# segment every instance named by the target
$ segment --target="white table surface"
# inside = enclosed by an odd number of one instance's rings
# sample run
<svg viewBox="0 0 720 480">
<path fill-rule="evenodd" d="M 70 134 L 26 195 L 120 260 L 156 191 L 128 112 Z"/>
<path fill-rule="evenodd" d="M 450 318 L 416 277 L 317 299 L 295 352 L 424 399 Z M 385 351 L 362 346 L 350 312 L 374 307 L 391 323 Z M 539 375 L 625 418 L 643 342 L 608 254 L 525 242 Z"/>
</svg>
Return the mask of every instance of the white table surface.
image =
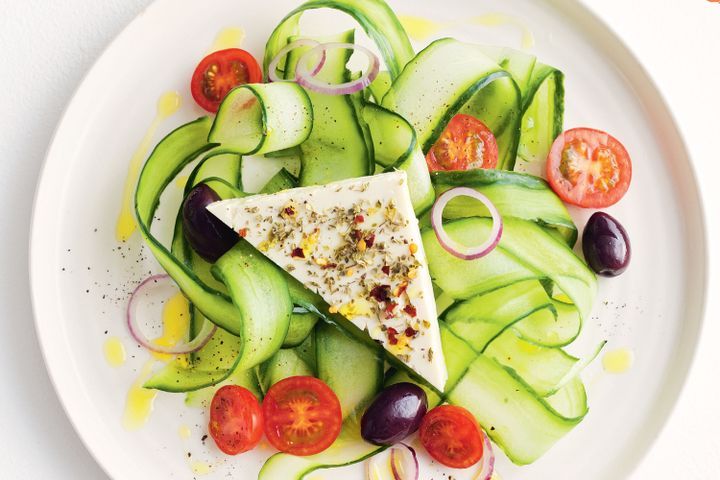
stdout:
<svg viewBox="0 0 720 480">
<path fill-rule="evenodd" d="M 0 427 L 0 479 L 100 479 L 107 478 L 83 446 L 63 412 L 46 373 L 32 323 L 27 267 L 27 249 L 32 199 L 44 153 L 63 110 L 82 77 L 112 38 L 151 0 L 0 0 L 0 91 L 3 97 L 0 112 L 0 203 L 3 215 L 0 237 Z M 630 45 L 663 90 L 691 149 L 705 199 L 711 249 L 720 242 L 720 190 L 718 183 L 720 156 L 720 5 L 703 0 L 583 0 L 609 23 Z M 658 441 L 632 479 L 720 479 L 720 382 L 717 377 L 720 364 L 720 322 L 720 256 L 713 254 L 707 314 L 702 340 L 689 381 L 675 412 Z"/>
</svg>

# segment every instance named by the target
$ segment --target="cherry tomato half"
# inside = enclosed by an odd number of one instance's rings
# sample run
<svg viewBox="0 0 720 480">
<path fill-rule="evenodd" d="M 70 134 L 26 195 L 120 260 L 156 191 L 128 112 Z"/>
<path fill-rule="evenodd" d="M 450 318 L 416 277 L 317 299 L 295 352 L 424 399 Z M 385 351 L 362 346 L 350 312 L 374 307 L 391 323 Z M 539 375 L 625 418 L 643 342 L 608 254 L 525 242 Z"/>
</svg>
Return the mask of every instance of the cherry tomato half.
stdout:
<svg viewBox="0 0 720 480">
<path fill-rule="evenodd" d="M 300 456 L 312 455 L 324 451 L 333 443 L 341 431 L 342 419 L 340 403 L 334 392 L 321 380 L 307 376 L 293 376 L 280 381 L 272 386 L 268 391 L 262 404 L 266 437 L 271 444 L 280 451 Z"/>
<path fill-rule="evenodd" d="M 262 81 L 262 72 L 258 63 L 252 55 L 243 49 L 232 48 L 214 52 L 205 57 L 198 65 L 193 74 L 191 82 L 191 93 L 196 102 L 204 109 L 212 113 L 217 112 L 222 101 L 230 90 L 240 85 L 250 83 L 258 83 Z"/>
<path fill-rule="evenodd" d="M 482 168 L 491 169 L 497 167 L 498 157 L 498 147 L 495 137 L 490 129 L 482 122 L 476 118 L 465 114 L 458 114 L 453 117 L 438 140 L 428 153 L 426 159 L 430 171 L 457 170 L 465 170 Z"/>
<path fill-rule="evenodd" d="M 554 141 L 547 160 L 547 177 L 552 188 L 565 202 L 585 208 L 605 208 L 618 202 L 628 190 L 632 176 L 632 165 L 630 157 L 626 149 L 617 139 L 605 132 L 587 128 L 577 128 L 566 131 Z"/>
<path fill-rule="evenodd" d="M 443 405 L 433 409 L 424 417 L 419 430 L 419 434 L 421 442 L 430 455 L 439 462 L 451 468 L 468 468 L 481 460 L 483 455 L 483 443 L 477 422 L 470 412 L 459 406 Z"/>
<path fill-rule="evenodd" d="M 253 449 L 259 442 L 262 436 L 262 411 L 259 403 L 255 395 L 245 388 L 234 385 L 230 385 L 220 388 L 215 394 L 210 405 L 210 415 L 209 432 L 220 450 L 229 455 L 235 455 Z"/>
</svg>

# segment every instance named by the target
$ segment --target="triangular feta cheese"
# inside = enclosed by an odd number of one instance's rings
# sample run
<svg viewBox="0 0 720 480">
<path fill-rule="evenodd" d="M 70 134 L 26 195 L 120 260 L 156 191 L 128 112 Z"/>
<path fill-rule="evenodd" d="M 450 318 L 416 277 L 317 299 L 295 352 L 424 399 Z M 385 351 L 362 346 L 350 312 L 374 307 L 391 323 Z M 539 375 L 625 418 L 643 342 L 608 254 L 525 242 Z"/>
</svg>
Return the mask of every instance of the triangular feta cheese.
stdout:
<svg viewBox="0 0 720 480">
<path fill-rule="evenodd" d="M 447 377 L 432 286 L 417 220 L 412 207 L 405 172 L 398 171 L 369 177 L 351 179 L 320 186 L 297 188 L 267 195 L 258 195 L 218 202 L 208 206 L 208 210 L 236 231 L 271 260 L 325 300 L 333 311 L 341 314 L 384 346 L 390 352 L 442 392 Z"/>
</svg>

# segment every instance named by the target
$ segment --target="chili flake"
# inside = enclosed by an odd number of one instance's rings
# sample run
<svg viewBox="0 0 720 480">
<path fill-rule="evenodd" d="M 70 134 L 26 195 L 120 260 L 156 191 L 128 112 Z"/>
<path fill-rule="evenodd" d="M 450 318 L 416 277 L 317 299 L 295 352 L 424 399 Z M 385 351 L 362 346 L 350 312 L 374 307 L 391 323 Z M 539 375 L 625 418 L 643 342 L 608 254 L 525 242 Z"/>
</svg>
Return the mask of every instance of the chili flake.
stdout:
<svg viewBox="0 0 720 480">
<path fill-rule="evenodd" d="M 293 249 L 291 256 L 293 258 L 305 258 L 305 254 L 303 250 L 303 249 L 298 247 L 298 248 Z"/>
<path fill-rule="evenodd" d="M 406 304 L 404 308 L 404 312 L 411 316 L 414 319 L 417 315 L 417 311 L 415 307 L 412 304 L 408 303 L 409 304 Z"/>
<path fill-rule="evenodd" d="M 389 340 L 390 345 L 397 345 L 398 341 L 397 334 L 398 336 L 398 331 L 391 327 L 387 329 L 388 340 Z"/>
</svg>

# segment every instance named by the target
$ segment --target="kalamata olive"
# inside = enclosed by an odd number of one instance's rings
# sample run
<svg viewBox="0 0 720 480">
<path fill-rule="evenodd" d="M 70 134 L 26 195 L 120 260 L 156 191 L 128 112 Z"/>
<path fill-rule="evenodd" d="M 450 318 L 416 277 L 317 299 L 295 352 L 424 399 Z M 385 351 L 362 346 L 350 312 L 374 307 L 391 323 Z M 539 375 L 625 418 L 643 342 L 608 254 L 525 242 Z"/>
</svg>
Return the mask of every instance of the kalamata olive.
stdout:
<svg viewBox="0 0 720 480">
<path fill-rule="evenodd" d="M 631 256 L 631 248 L 628 234 L 622 225 L 613 217 L 603 212 L 596 212 L 590 218 L 583 232 L 582 245 L 584 256 L 589 265 L 594 271 L 603 276 L 612 277 L 619 275 L 627 269 Z"/>
<path fill-rule="evenodd" d="M 204 259 L 213 263 L 234 246 L 239 240 L 239 235 L 208 211 L 205 207 L 221 199 L 213 189 L 204 184 L 200 184 L 191 191 L 186 198 L 183 205 L 183 229 L 185 237 L 192 248 Z"/>
<path fill-rule="evenodd" d="M 399 442 L 417 430 L 427 410 L 427 397 L 424 391 L 417 385 L 410 383 L 397 383 L 383 390 L 374 400 L 363 415 L 361 422 L 361 435 L 367 441 L 374 444 L 388 446 Z"/>
</svg>

